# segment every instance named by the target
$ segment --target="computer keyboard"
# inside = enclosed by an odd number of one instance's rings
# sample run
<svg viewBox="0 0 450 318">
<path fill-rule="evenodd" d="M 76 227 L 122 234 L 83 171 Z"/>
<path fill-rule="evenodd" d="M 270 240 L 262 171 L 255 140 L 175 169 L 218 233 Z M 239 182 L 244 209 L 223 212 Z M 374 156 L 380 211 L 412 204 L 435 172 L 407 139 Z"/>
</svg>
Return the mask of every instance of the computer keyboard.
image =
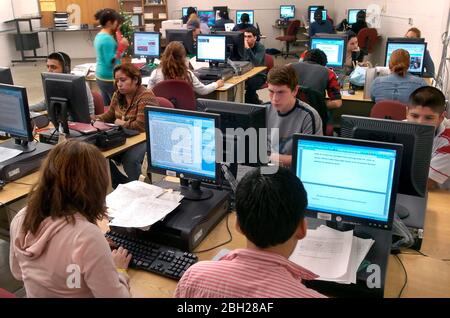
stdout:
<svg viewBox="0 0 450 318">
<path fill-rule="evenodd" d="M 216 82 L 216 80 L 210 79 L 200 79 L 200 82 L 204 84 L 204 85 L 208 85 L 212 83 Z"/>
<path fill-rule="evenodd" d="M 113 241 L 116 246 L 121 246 L 129 251 L 132 255 L 132 259 L 130 263 L 131 268 L 139 269 L 151 272 L 173 279 L 179 280 L 187 269 L 192 265 L 198 261 L 197 255 L 174 248 L 146 241 L 137 238 L 133 238 L 124 234 L 111 231 L 108 231 L 105 235 L 105 237 Z"/>
</svg>

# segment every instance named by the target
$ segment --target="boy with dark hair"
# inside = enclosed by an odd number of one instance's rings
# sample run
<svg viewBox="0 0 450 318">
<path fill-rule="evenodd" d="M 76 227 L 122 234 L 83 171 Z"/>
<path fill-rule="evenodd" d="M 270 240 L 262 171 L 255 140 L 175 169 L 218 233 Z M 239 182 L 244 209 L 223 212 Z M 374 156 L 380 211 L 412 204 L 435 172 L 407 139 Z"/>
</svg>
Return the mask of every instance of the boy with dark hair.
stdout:
<svg viewBox="0 0 450 318">
<path fill-rule="evenodd" d="M 265 66 L 265 49 L 264 45 L 257 41 L 258 34 L 257 29 L 253 27 L 248 27 L 250 28 L 245 29 L 244 33 L 245 55 L 245 59 L 253 64 L 253 66 Z M 245 94 L 245 103 L 254 104 L 261 104 L 261 102 L 256 91 L 266 82 L 266 73 L 259 73 L 252 77 L 246 81 Z"/>
<path fill-rule="evenodd" d="M 266 115 L 268 134 L 269 149 L 272 151 L 271 159 L 278 162 L 284 166 L 290 166 L 292 158 L 292 137 L 294 133 L 299 133 L 315 135 L 322 135 L 322 121 L 317 111 L 309 105 L 297 99 L 297 94 L 299 89 L 298 80 L 294 69 L 290 64 L 285 66 L 272 68 L 268 75 L 267 81 L 270 99 L 270 103 L 267 108 Z M 278 128 L 278 137 L 276 133 Z"/>
<path fill-rule="evenodd" d="M 314 13 L 314 18 L 315 22 L 311 23 L 311 24 L 309 28 L 309 37 L 313 36 L 317 33 L 335 33 L 334 28 L 332 24 L 329 20 L 323 20 L 323 12 L 321 9 L 317 9 Z"/>
<path fill-rule="evenodd" d="M 307 228 L 304 213 L 307 203 L 307 195 L 302 183 L 295 175 L 285 168 L 281 168 L 274 174 L 263 175 L 259 168 L 247 173 L 238 185 L 236 193 L 236 228 L 247 238 L 247 248 L 238 249 L 231 252 L 217 261 L 211 261 L 199 262 L 188 269 L 178 284 L 175 293 L 175 297 L 199 298 L 237 297 L 241 298 L 256 297 L 262 298 L 275 297 L 295 298 L 318 297 L 324 297 L 315 291 L 307 288 L 302 284 L 302 279 L 309 280 L 317 278 L 313 273 L 288 260 L 298 241 L 305 237 Z"/>
<path fill-rule="evenodd" d="M 246 29 L 250 27 L 254 27 L 253 24 L 250 23 L 250 18 L 249 14 L 245 13 L 244 12 L 241 16 L 241 17 L 240 21 L 236 21 L 237 23 L 234 27 L 232 31 L 241 31 Z"/>
<path fill-rule="evenodd" d="M 429 180 L 428 184 L 429 188 L 434 188 L 438 187 L 450 189 L 450 120 L 446 118 L 446 110 L 445 95 L 438 89 L 430 86 L 426 86 L 416 89 L 410 96 L 410 101 L 407 112 L 407 120 L 416 123 L 433 125 L 436 127 L 436 131 L 434 140 L 429 173 Z"/>
</svg>

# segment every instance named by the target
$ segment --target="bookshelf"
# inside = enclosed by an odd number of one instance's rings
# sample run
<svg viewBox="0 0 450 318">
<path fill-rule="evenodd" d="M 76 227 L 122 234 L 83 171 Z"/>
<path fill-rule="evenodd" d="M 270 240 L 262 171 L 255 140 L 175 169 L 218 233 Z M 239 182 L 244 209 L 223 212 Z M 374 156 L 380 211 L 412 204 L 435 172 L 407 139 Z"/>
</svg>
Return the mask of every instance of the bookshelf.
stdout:
<svg viewBox="0 0 450 318">
<path fill-rule="evenodd" d="M 132 14 L 136 14 L 133 9 L 135 7 L 139 7 L 142 9 L 142 13 L 138 13 L 141 15 L 141 20 L 143 25 L 148 24 L 154 24 L 154 30 L 159 31 L 161 27 L 162 21 L 167 20 L 168 16 L 167 7 L 167 0 L 123 0 L 123 5 L 124 11 L 128 12 Z"/>
</svg>

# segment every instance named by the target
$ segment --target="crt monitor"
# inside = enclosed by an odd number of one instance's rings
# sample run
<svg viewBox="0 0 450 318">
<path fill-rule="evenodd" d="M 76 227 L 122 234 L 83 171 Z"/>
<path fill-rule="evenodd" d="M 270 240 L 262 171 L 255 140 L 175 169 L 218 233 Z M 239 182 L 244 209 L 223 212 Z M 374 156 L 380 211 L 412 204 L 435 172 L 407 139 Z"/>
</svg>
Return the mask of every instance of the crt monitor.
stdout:
<svg viewBox="0 0 450 318">
<path fill-rule="evenodd" d="M 267 152 L 267 136 L 260 135 L 262 129 L 266 129 L 266 106 L 249 104 L 198 98 L 197 101 L 197 110 L 203 112 L 214 113 L 220 115 L 220 128 L 224 136 L 224 161 L 229 162 L 225 156 L 229 153 L 233 154 L 232 163 L 239 163 L 252 166 L 268 163 Z M 233 136 L 231 130 L 235 130 L 240 128 L 244 131 L 236 131 Z M 227 133 L 227 128 L 232 129 L 228 131 L 230 134 Z M 233 148 L 235 152 L 230 152 Z"/>
<path fill-rule="evenodd" d="M 327 67 L 338 68 L 343 68 L 345 63 L 346 45 L 346 38 L 344 37 L 329 36 L 329 37 L 316 36 L 311 38 L 311 42 L 310 45 L 311 49 L 319 49 L 323 51 L 326 55 L 328 60 Z"/>
<path fill-rule="evenodd" d="M 182 17 L 187 16 L 187 12 L 189 7 L 183 7 L 182 10 Z M 197 11 L 197 7 L 193 7 L 196 11 Z"/>
<path fill-rule="evenodd" d="M 234 61 L 240 61 L 244 60 L 245 56 L 244 32 L 240 32 L 238 31 L 234 32 L 230 31 L 231 32 L 223 31 L 217 31 L 216 34 L 221 35 L 226 35 L 226 54 L 227 58 L 229 58 Z"/>
<path fill-rule="evenodd" d="M 48 112 L 49 118 L 55 128 L 61 127 L 65 134 L 69 134 L 68 121 L 70 115 L 70 120 L 76 122 L 87 123 L 91 122 L 89 111 L 87 92 L 85 79 L 84 76 L 56 73 L 42 73 L 42 77 L 45 99 L 48 106 Z"/>
<path fill-rule="evenodd" d="M 228 7 L 226 6 L 215 6 L 214 5 L 213 10 L 215 14 L 215 18 L 216 20 L 220 19 L 219 12 L 225 11 L 228 12 Z"/>
<path fill-rule="evenodd" d="M 14 139 L 1 143 L 0 144 L 0 148 L 10 148 L 20 150 L 24 152 L 30 152 L 35 149 L 34 145 L 28 142 L 34 141 L 29 110 L 29 108 L 26 89 L 23 87 L 4 84 L 0 84 L 0 131 L 4 132 L 10 135 Z"/>
<path fill-rule="evenodd" d="M 173 41 L 177 41 L 182 42 L 187 54 L 190 55 L 195 54 L 194 42 L 193 37 L 193 30 L 179 29 L 170 29 L 166 30 L 166 37 L 167 43 L 169 43 Z"/>
<path fill-rule="evenodd" d="M 293 19 L 295 16 L 295 5 L 280 5 L 280 19 L 285 19 L 285 20 L 289 19 Z"/>
<path fill-rule="evenodd" d="M 366 12 L 366 10 L 364 9 L 348 9 L 347 16 L 347 20 L 349 24 L 353 24 L 357 22 L 357 13 L 362 10 L 362 11 Z"/>
<path fill-rule="evenodd" d="M 0 84 L 3 84 L 14 85 L 12 76 L 10 68 L 2 67 L 0 67 Z"/>
<path fill-rule="evenodd" d="M 328 221 L 331 226 L 343 230 L 349 229 L 357 225 L 362 225 L 381 229 L 390 230 L 392 226 L 402 153 L 402 145 L 387 143 L 330 137 L 294 134 L 293 147 L 292 170 L 303 183 L 308 196 L 308 203 L 306 211 L 307 216 Z"/>
<path fill-rule="evenodd" d="M 236 24 L 237 24 L 241 23 L 241 18 L 242 14 L 247 13 L 249 16 L 249 24 L 254 24 L 254 10 L 236 10 Z"/>
<path fill-rule="evenodd" d="M 222 35 L 198 35 L 197 40 L 197 61 L 204 62 L 208 62 L 217 64 L 226 62 L 226 36 Z"/>
<path fill-rule="evenodd" d="M 134 32 L 134 38 L 133 42 L 134 48 L 134 57 L 139 58 L 144 57 L 148 59 L 160 58 L 160 36 L 161 36 L 159 32 Z"/>
<path fill-rule="evenodd" d="M 200 188 L 201 182 L 216 184 L 218 183 L 220 167 L 216 159 L 216 132 L 220 124 L 220 115 L 157 107 L 145 107 L 145 120 L 147 139 L 148 172 L 179 177 L 181 185 L 181 192 L 187 200 L 203 200 L 211 197 L 213 192 Z"/>
<path fill-rule="evenodd" d="M 212 10 L 202 10 L 198 11 L 198 16 L 201 22 L 205 23 L 210 27 L 214 26 L 215 24 L 215 12 Z"/>
<path fill-rule="evenodd" d="M 317 9 L 317 7 L 310 7 L 313 9 L 309 10 L 309 19 L 310 23 L 316 22 L 315 21 L 314 14 Z M 321 8 L 322 10 L 322 19 L 323 21 L 327 20 L 327 10 L 323 8 Z"/>
<path fill-rule="evenodd" d="M 416 40 L 410 41 L 395 41 L 387 42 L 386 47 L 385 66 L 389 66 L 389 62 L 392 52 L 398 49 L 403 49 L 409 52 L 410 56 L 410 66 L 408 71 L 412 74 L 422 76 L 424 68 L 424 63 L 423 63 L 426 50 L 427 46 L 427 43 Z"/>
</svg>

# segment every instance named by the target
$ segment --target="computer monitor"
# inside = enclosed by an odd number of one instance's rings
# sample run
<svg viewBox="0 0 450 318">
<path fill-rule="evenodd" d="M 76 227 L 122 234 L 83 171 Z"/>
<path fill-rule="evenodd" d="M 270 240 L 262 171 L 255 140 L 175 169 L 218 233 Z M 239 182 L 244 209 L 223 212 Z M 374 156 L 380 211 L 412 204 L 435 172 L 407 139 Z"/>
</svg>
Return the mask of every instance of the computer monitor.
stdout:
<svg viewBox="0 0 450 318">
<path fill-rule="evenodd" d="M 267 151 L 267 135 L 262 136 L 260 130 L 266 128 L 266 107 L 259 105 L 248 104 L 199 98 L 197 101 L 197 110 L 202 112 L 213 113 L 220 115 L 220 128 L 224 137 L 224 162 L 239 163 L 252 166 L 264 164 L 268 164 Z M 242 131 L 235 131 L 235 134 L 227 134 L 227 128 L 234 130 L 242 128 Z M 227 160 L 227 155 L 233 149 L 228 159 L 232 156 L 232 161 Z M 229 129 L 228 133 L 233 133 Z"/>
<path fill-rule="evenodd" d="M 343 230 L 350 229 L 356 225 L 362 225 L 387 230 L 391 230 L 393 220 L 402 154 L 402 145 L 369 141 L 298 134 L 293 135 L 293 147 L 292 170 L 302 182 L 308 195 L 308 203 L 305 214 L 310 217 L 329 221 L 330 226 Z"/>
<path fill-rule="evenodd" d="M 197 40 L 197 61 L 204 62 L 208 62 L 216 64 L 226 62 L 226 35 L 215 35 L 198 35 Z"/>
<path fill-rule="evenodd" d="M 227 58 L 229 58 L 234 61 L 239 61 L 244 60 L 245 56 L 244 32 L 234 31 L 236 32 L 217 31 L 216 34 L 219 35 L 226 35 L 226 54 Z"/>
<path fill-rule="evenodd" d="M 349 24 L 353 24 L 357 22 L 357 13 L 362 10 L 362 11 L 366 12 L 366 9 L 348 9 L 347 16 L 347 20 Z"/>
<path fill-rule="evenodd" d="M 201 22 L 206 23 L 207 23 L 208 26 L 211 27 L 215 25 L 215 12 L 212 10 L 201 10 L 199 11 L 198 12 L 198 16 Z"/>
<path fill-rule="evenodd" d="M 220 116 L 215 114 L 156 107 L 145 107 L 145 120 L 147 139 L 148 172 L 156 173 L 180 178 L 181 192 L 185 199 L 194 200 L 203 200 L 212 197 L 213 192 L 200 188 L 201 182 L 217 184 L 219 180 L 220 165 L 216 159 L 216 146 L 221 147 L 221 140 L 215 136 L 220 126 Z"/>
<path fill-rule="evenodd" d="M 178 41 L 182 43 L 186 51 L 186 53 L 191 55 L 196 53 L 195 52 L 193 37 L 193 30 L 179 29 L 170 29 L 166 30 L 166 37 L 167 43 L 169 43 L 173 41 Z"/>
<path fill-rule="evenodd" d="M 402 194 L 416 196 L 424 197 L 426 193 L 433 141 L 435 130 L 435 126 L 417 124 L 408 122 L 343 115 L 341 119 L 341 137 L 387 142 L 401 144 L 403 145 L 403 158 L 401 165 L 400 183 L 398 192 Z"/>
<path fill-rule="evenodd" d="M 247 13 L 249 16 L 249 24 L 254 24 L 254 10 L 236 10 L 236 24 L 237 24 L 241 23 L 241 18 L 242 14 Z"/>
<path fill-rule="evenodd" d="M 317 9 L 319 9 L 319 7 L 315 6 L 311 6 L 309 12 L 309 19 L 310 23 L 316 22 L 315 21 L 314 14 Z M 327 20 L 327 10 L 323 8 L 323 5 L 320 9 L 322 10 L 322 19 L 323 21 Z"/>
<path fill-rule="evenodd" d="M 2 67 L 0 67 L 0 84 L 3 84 L 14 85 L 12 76 L 10 68 Z"/>
<path fill-rule="evenodd" d="M 14 86 L 5 84 L 0 84 L 0 131 L 7 133 L 14 139 L 12 140 L 0 143 L 0 148 L 7 148 L 20 150 L 24 152 L 30 152 L 35 150 L 35 146 L 29 142 L 33 141 L 33 129 L 32 131 L 26 88 L 18 86 Z"/>
<path fill-rule="evenodd" d="M 387 42 L 411 42 L 424 43 L 425 41 L 425 39 L 423 38 L 416 38 L 398 37 L 388 37 L 387 40 Z"/>
<path fill-rule="evenodd" d="M 182 10 L 182 17 L 187 16 L 187 12 L 189 7 L 183 7 Z M 196 11 L 197 11 L 197 7 L 193 7 Z"/>
<path fill-rule="evenodd" d="M 215 6 L 214 5 L 213 10 L 215 14 L 215 18 L 216 20 L 220 19 L 219 12 L 223 11 L 227 11 L 228 13 L 228 7 L 226 6 Z"/>
<path fill-rule="evenodd" d="M 311 41 L 310 45 L 311 49 L 319 49 L 323 51 L 326 55 L 328 60 L 327 67 L 338 68 L 343 68 L 345 63 L 346 53 L 346 38 L 344 37 L 331 36 L 327 37 L 319 36 L 313 36 L 310 41 Z"/>
<path fill-rule="evenodd" d="M 152 59 L 160 57 L 160 40 L 161 34 L 158 32 L 134 32 L 134 39 L 133 43 L 134 47 L 134 57 L 139 58 L 143 58 Z"/>
<path fill-rule="evenodd" d="M 295 16 L 295 5 L 280 5 L 280 19 L 286 19 L 284 20 L 293 19 Z"/>
<path fill-rule="evenodd" d="M 422 76 L 424 68 L 424 58 L 427 46 L 427 42 L 421 42 L 417 40 L 413 40 L 411 41 L 402 41 L 390 42 L 388 41 L 386 45 L 385 66 L 389 66 L 389 62 L 392 52 L 398 49 L 403 49 L 409 52 L 410 56 L 410 63 L 409 72 L 414 75 Z"/>
<path fill-rule="evenodd" d="M 57 73 L 42 73 L 42 77 L 45 99 L 48 106 L 48 114 L 50 120 L 56 129 L 62 128 L 62 129 L 65 134 L 69 134 L 68 121 L 70 116 L 71 121 L 85 123 L 89 123 L 91 122 L 89 110 L 87 93 L 85 80 L 85 76 Z"/>
</svg>

